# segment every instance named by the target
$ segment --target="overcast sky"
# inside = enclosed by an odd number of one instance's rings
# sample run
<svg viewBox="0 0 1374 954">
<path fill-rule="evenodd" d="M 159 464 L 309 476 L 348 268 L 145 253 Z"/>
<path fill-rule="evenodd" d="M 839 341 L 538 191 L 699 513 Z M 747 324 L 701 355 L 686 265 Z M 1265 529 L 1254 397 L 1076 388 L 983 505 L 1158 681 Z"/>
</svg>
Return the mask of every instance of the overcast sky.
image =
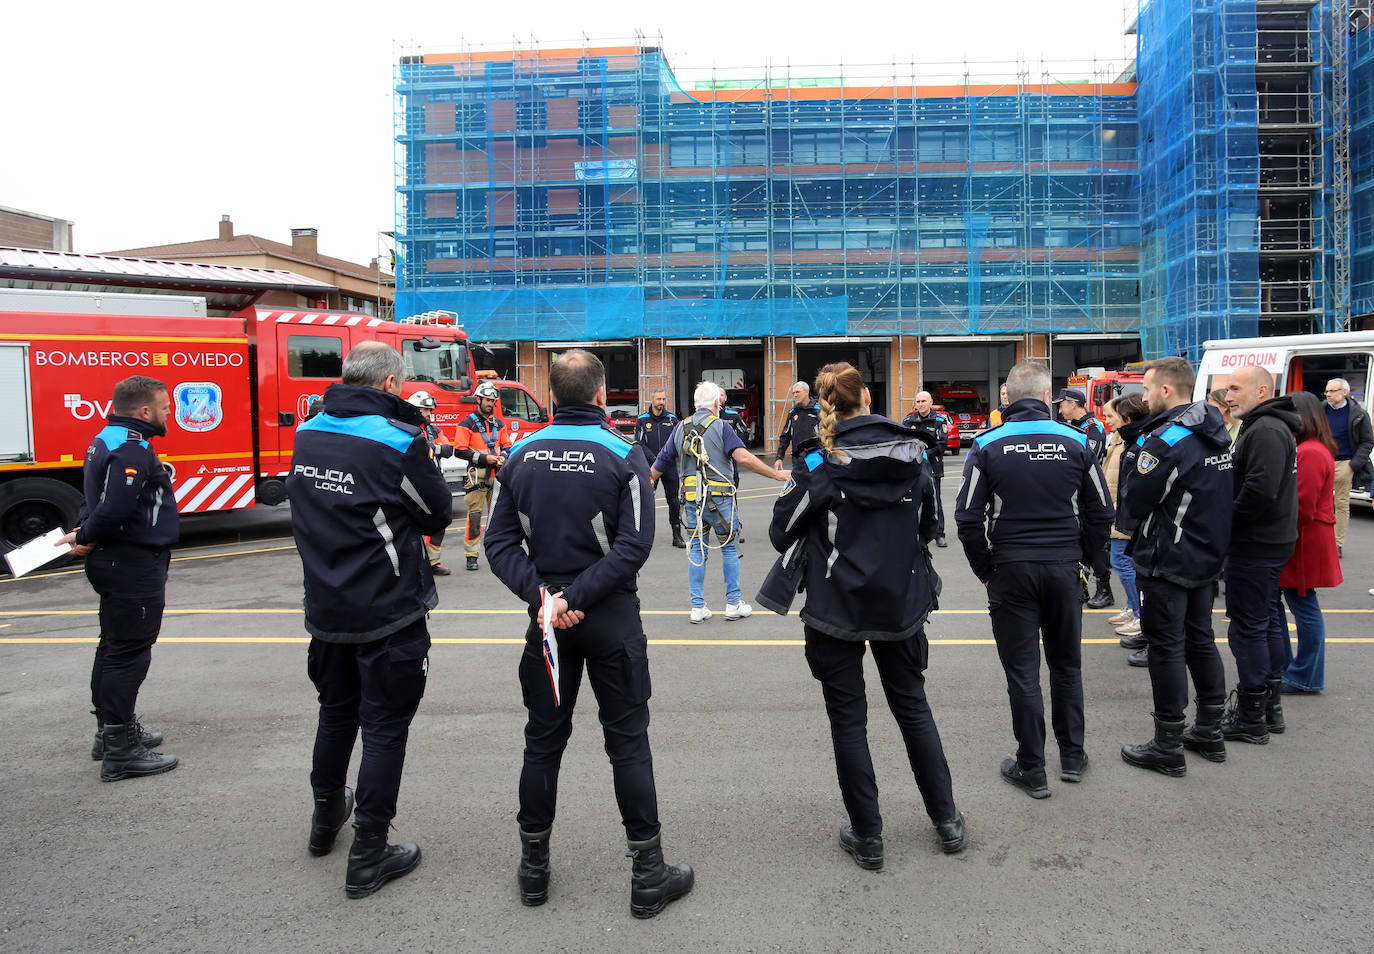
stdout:
<svg viewBox="0 0 1374 954">
<path fill-rule="evenodd" d="M 1046 62 L 1058 78 L 1116 74 L 1133 55 L 1134 39 L 1122 33 L 1136 0 L 907 0 L 897 3 L 663 5 L 606 0 L 590 3 L 543 0 L 340 2 L 112 3 L 106 0 L 6 3 L 0 101 L 0 204 L 75 221 L 75 250 L 91 253 L 215 237 L 220 215 L 231 214 L 237 230 L 289 243 L 290 228 L 317 227 L 321 253 L 365 263 L 380 252 L 380 232 L 394 229 L 393 63 L 400 54 L 535 45 L 602 44 L 632 39 L 637 30 L 662 47 L 684 86 L 703 75 L 758 76 L 766 62 L 797 74 L 833 76 L 842 61 L 847 79 L 890 74 L 892 63 L 915 64 L 918 78 L 962 73 L 1014 72 L 1017 59 L 1027 62 L 1034 82 Z"/>
</svg>

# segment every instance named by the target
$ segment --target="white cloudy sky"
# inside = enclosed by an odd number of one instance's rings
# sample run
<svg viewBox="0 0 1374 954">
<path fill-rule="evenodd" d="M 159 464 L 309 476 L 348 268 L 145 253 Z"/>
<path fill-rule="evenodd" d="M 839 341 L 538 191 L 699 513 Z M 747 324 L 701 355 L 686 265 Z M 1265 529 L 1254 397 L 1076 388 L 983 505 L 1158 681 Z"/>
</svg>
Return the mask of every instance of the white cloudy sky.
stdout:
<svg viewBox="0 0 1374 954">
<path fill-rule="evenodd" d="M 1019 59 L 1037 76 L 1048 62 L 1057 77 L 1079 77 L 1119 70 L 1133 54 L 1134 40 L 1122 34 L 1136 0 L 875 0 L 858 4 L 818 2 L 665 5 L 603 0 L 587 3 L 546 0 L 407 0 L 319 3 L 249 0 L 236 3 L 67 1 L 6 3 L 0 70 L 0 205 L 74 220 L 77 251 L 93 252 L 213 237 L 220 214 L 232 214 L 237 230 L 288 242 L 291 227 L 318 227 L 321 252 L 365 263 L 379 253 L 379 233 L 393 229 L 392 64 L 403 53 L 627 40 L 638 30 L 662 47 L 684 85 L 700 75 L 760 75 L 765 62 L 808 75 L 834 76 L 841 61 L 850 80 L 871 71 L 861 64 L 916 63 L 918 77 L 969 72 L 1013 71 Z"/>
</svg>

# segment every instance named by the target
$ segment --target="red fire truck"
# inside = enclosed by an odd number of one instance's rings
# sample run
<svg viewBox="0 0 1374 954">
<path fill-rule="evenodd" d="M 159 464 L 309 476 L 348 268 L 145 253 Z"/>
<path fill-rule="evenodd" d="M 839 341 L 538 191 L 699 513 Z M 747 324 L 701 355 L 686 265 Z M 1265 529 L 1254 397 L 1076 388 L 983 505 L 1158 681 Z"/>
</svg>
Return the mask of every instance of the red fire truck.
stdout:
<svg viewBox="0 0 1374 954">
<path fill-rule="evenodd" d="M 433 420 L 449 432 L 471 409 L 476 372 L 464 332 L 450 317 L 430 315 L 395 323 L 361 314 L 250 307 L 229 317 L 207 317 L 204 298 L 0 289 L 0 427 L 0 553 L 58 526 L 71 528 L 81 502 L 81 467 L 86 449 L 107 413 L 114 383 L 132 374 L 147 374 L 168 383 L 172 405 L 167 435 L 154 443 L 172 476 L 180 513 L 216 511 L 282 503 L 296 428 L 330 383 L 340 378 L 344 354 L 361 341 L 381 340 L 402 351 L 406 369 L 403 397 L 423 387 L 439 402 Z"/>
<path fill-rule="evenodd" d="M 1109 371 L 1101 367 L 1079 369 L 1076 374 L 1068 378 L 1068 386 L 1083 391 L 1088 400 L 1087 411 L 1102 424 L 1109 434 L 1111 430 L 1106 421 L 1103 409 L 1106 403 L 1117 396 L 1128 393 L 1144 393 L 1143 372 L 1138 370 Z"/>
</svg>

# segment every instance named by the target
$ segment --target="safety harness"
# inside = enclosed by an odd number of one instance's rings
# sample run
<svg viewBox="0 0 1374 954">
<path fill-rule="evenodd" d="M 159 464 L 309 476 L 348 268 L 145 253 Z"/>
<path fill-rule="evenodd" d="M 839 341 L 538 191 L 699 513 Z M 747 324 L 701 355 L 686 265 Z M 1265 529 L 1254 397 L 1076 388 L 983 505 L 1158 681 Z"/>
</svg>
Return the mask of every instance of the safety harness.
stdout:
<svg viewBox="0 0 1374 954">
<path fill-rule="evenodd" d="M 719 501 L 723 498 L 735 499 L 737 489 L 729 475 L 723 473 L 711 463 L 705 439 L 710 427 L 721 420 L 717 415 L 711 414 L 699 420 L 694 418 L 682 424 L 682 445 L 680 453 L 684 463 L 693 462 L 695 473 L 685 473 L 680 486 L 681 501 L 685 503 L 700 503 L 696 526 L 687 529 L 688 544 L 687 551 L 689 562 L 694 566 L 704 566 L 706 548 L 722 549 L 734 541 L 736 534 L 736 522 L 732 519 L 727 532 L 713 548 L 709 531 L 711 523 L 725 522 L 719 508 Z M 698 564 L 692 544 L 693 539 L 700 539 L 702 546 L 702 562 Z M 716 521 L 708 521 L 707 514 L 714 514 Z"/>
</svg>

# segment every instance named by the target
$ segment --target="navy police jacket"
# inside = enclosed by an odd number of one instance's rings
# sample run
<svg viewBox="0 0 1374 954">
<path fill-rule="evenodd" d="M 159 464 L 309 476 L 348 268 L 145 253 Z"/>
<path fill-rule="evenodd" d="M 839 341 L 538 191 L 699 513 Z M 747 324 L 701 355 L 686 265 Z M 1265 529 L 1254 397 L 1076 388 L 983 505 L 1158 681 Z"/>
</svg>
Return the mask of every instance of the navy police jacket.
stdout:
<svg viewBox="0 0 1374 954">
<path fill-rule="evenodd" d="M 787 413 L 779 438 L 778 459 L 782 460 L 789 445 L 794 461 L 800 459 L 805 445 L 816 437 L 816 433 L 819 427 L 820 413 L 819 405 L 814 400 L 807 404 L 800 406 L 794 405 Z"/>
<path fill-rule="evenodd" d="M 914 411 L 901 421 L 903 426 L 924 432 L 928 435 L 929 450 L 928 455 L 933 474 L 942 478 L 944 473 L 944 465 L 943 458 L 946 452 L 949 433 L 949 418 L 942 412 L 934 410 L 924 418 Z"/>
<path fill-rule="evenodd" d="M 292 528 L 304 573 L 305 629 L 318 639 L 336 643 L 362 643 L 380 639 L 422 618 L 438 601 L 422 536 L 447 528 L 452 516 L 452 495 L 444 479 L 432 461 L 420 411 L 397 396 L 379 389 L 334 383 L 325 391 L 325 411 L 298 426 L 287 488 L 292 507 Z"/>
<path fill-rule="evenodd" d="M 1137 440 L 1133 470 L 1123 490 L 1117 489 L 1121 505 L 1138 523 L 1126 548 L 1139 574 L 1163 579 L 1188 589 L 1207 584 L 1219 578 L 1231 530 L 1232 461 L 1229 435 L 1219 412 L 1204 400 L 1171 408 L 1151 420 Z"/>
<path fill-rule="evenodd" d="M 643 413 L 637 418 L 634 434 L 634 442 L 642 446 L 648 461 L 653 462 L 669 439 L 678 422 L 678 417 L 666 408 L 662 415 L 655 415 L 647 411 Z"/>
<path fill-rule="evenodd" d="M 1077 421 L 1065 421 L 1068 425 L 1085 434 L 1090 449 L 1099 462 L 1105 457 L 1106 447 L 1106 436 L 1105 429 L 1100 422 L 1090 415 L 1086 415 Z"/>
<path fill-rule="evenodd" d="M 1090 565 L 1098 577 L 1108 574 L 1106 543 L 1114 513 L 1100 465 L 1083 431 L 1050 419 L 1048 405 L 1036 399 L 1022 399 L 1009 405 L 1001 425 L 976 438 L 966 458 L 956 513 L 959 537 L 971 567 L 980 581 L 987 583 L 998 563 L 1080 561 Z"/>
<path fill-rule="evenodd" d="M 171 478 L 148 440 L 159 432 L 150 423 L 134 418 L 110 415 L 107 426 L 95 436 L 86 453 L 83 470 L 84 501 L 77 519 L 76 545 L 99 545 L 125 543 L 154 548 L 167 547 L 179 538 L 179 519 Z"/>
<path fill-rule="evenodd" d="M 626 440 L 611 427 L 603 409 L 590 405 L 558 405 L 552 424 L 522 439 L 513 448 L 498 477 L 499 489 L 486 534 L 485 549 L 493 574 L 532 608 L 540 606 L 540 587 L 546 584 L 561 592 L 570 609 L 587 611 L 613 592 L 635 592 L 637 572 L 649 556 L 654 536 L 654 496 L 643 448 Z"/>
<path fill-rule="evenodd" d="M 924 436 L 879 415 L 861 415 L 838 423 L 834 437 L 835 453 L 827 456 L 822 449 L 808 451 L 775 504 L 769 535 L 773 545 L 790 563 L 794 547 L 804 547 L 806 604 L 799 614 L 806 624 L 837 638 L 854 641 L 906 639 L 919 631 L 935 605 L 940 586 L 926 547 L 937 531 L 934 483 L 927 461 Z"/>
</svg>

